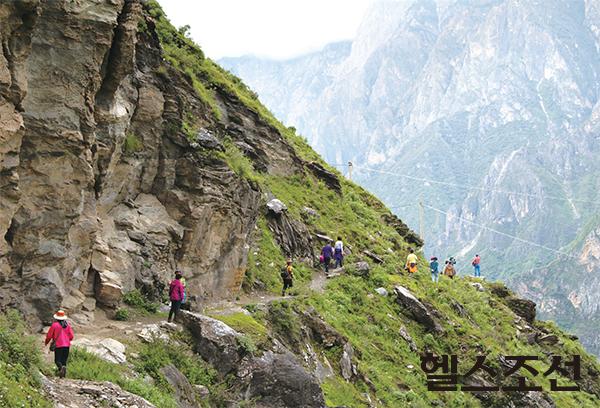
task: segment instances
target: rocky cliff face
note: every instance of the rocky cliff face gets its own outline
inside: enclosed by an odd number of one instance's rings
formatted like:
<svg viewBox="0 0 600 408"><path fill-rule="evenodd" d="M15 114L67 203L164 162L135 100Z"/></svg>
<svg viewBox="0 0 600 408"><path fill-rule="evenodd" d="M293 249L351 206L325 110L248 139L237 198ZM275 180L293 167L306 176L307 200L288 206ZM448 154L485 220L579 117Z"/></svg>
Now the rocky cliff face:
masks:
<svg viewBox="0 0 600 408"><path fill-rule="evenodd" d="M571 304L569 298L586 298L576 308L568 307L571 323L597 317L598 269L585 259L581 235L596 227L597 187L598 118L600 87L598 1L592 0L543 2L500 0L475 2L451 1L380 1L373 4L348 52L337 54L333 61L329 51L282 62L265 61L248 58L222 60L223 64L248 82L289 125L295 126L330 163L355 162L355 177L400 213L413 227L419 224L414 190L422 191L425 203L447 214L426 210L426 243L439 256L458 255L468 273L468 260L477 252L484 257L484 275L508 279L520 292L539 299L543 315L566 323L552 304ZM545 248L524 243L521 239L570 253L575 258L565 258ZM302 92L309 77L323 79L309 92ZM583 335L582 339L596 354L600 350L597 341ZM417 181L405 176L439 180L442 184ZM518 237L497 234L479 225ZM384 173L360 170L361 165ZM277 74L267 80L262 72ZM287 88L285 94L273 90Z"/></svg>
<svg viewBox="0 0 600 408"><path fill-rule="evenodd" d="M220 89L214 91L221 115L217 121L197 95L189 79L164 62L152 18L134 1L61 2L16 1L0 5L2 51L0 61L0 166L2 196L0 218L0 305L17 307L33 319L48 320L53 310L61 305L74 313L88 297L96 298L99 304L115 307L123 294L137 286L153 290L168 279L177 266L186 272L192 293L217 299L236 294L246 269L249 237L259 214L264 211L260 188L234 172L219 155L225 138L254 157L257 168L280 176L303 172L302 162L279 132L244 105Z"/></svg>

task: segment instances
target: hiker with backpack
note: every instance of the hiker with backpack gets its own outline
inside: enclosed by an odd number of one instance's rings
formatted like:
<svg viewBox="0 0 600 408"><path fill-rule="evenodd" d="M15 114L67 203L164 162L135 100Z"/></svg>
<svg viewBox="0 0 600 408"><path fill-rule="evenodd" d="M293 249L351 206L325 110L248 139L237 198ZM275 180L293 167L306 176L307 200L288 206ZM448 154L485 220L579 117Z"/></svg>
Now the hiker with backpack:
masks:
<svg viewBox="0 0 600 408"><path fill-rule="evenodd" d="M409 248L409 253L407 257L405 268L410 274L414 274L418 271L417 266L418 259L412 248Z"/></svg>
<svg viewBox="0 0 600 408"><path fill-rule="evenodd" d="M293 273L292 260L288 259L284 268L282 268L281 274L282 282L283 280L282 296L285 296L285 291L293 286L293 280L294 278Z"/></svg>
<svg viewBox="0 0 600 408"><path fill-rule="evenodd" d="M481 276L480 269L480 265L481 259L479 255L477 253L472 261L472 265L474 268L474 277L479 277Z"/></svg>
<svg viewBox="0 0 600 408"><path fill-rule="evenodd" d="M176 321L178 316L185 293L185 290L181 281L182 276L183 276L181 271L177 270L175 273L175 279L170 283L169 290L169 297L171 301L171 306L168 317L168 322Z"/></svg>
<svg viewBox="0 0 600 408"><path fill-rule="evenodd" d="M448 259L445 263L444 274L445 275L449 277L451 279L453 279L456 274L456 271L453 263L449 260Z"/></svg>
<svg viewBox="0 0 600 408"><path fill-rule="evenodd" d="M439 280L439 272L438 267L439 269L438 258L436 257L432 257L431 260L430 265L430 269L432 280L436 284Z"/></svg>
<svg viewBox="0 0 600 408"><path fill-rule="evenodd" d="M339 268L343 266L344 250L344 245L340 236L338 236L336 241L335 244L334 249L335 269Z"/></svg>
<svg viewBox="0 0 600 408"><path fill-rule="evenodd" d="M321 261L324 265L324 270L327 275L328 273L331 260L333 257L333 248L331 245L331 241L328 241L326 245L322 248L321 255Z"/></svg>
<svg viewBox="0 0 600 408"><path fill-rule="evenodd" d="M74 334L71 325L68 323L66 314L63 310L59 310L53 315L54 321L49 329L45 339L45 345L50 344L50 350L54 352L55 356L54 360L57 367L58 374L60 378L64 378L66 375L67 364L71 342L74 338Z"/></svg>
<svg viewBox="0 0 600 408"><path fill-rule="evenodd" d="M180 280L181 283L183 287L184 292L183 293L182 304L183 306L186 302L187 298L187 286L185 277L182 276Z"/></svg>

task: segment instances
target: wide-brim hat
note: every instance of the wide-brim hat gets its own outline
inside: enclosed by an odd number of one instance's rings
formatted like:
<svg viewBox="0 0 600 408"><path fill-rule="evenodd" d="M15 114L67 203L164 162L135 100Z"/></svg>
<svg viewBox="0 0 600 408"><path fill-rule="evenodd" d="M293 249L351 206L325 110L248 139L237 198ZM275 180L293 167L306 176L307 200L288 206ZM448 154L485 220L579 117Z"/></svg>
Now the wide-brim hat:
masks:
<svg viewBox="0 0 600 408"><path fill-rule="evenodd" d="M59 320L65 320L68 318L63 310L58 310L53 316L54 319Z"/></svg>
<svg viewBox="0 0 600 408"><path fill-rule="evenodd" d="M438 258L436 257L431 257L430 260L438 260Z"/></svg>

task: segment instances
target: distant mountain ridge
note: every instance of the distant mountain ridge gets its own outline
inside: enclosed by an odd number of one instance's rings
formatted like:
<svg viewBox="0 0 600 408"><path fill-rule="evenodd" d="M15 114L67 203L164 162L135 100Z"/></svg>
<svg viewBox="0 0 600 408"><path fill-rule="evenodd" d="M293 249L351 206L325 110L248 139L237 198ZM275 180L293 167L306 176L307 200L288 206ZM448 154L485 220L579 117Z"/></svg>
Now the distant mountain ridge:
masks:
<svg viewBox="0 0 600 408"><path fill-rule="evenodd" d="M470 273L469 259L478 251L483 257L484 275L507 279L519 292L537 300L542 314L578 332L589 349L600 355L600 333L586 322L600 322L600 250L597 214L600 164L598 160L600 125L600 2L596 0L560 1L431 1L377 1L367 14L349 51L315 53L288 61L276 62L252 58L224 59L220 63L240 77L260 94L262 101L289 125L295 126L330 163L353 163L395 175L355 169L355 178L396 210L413 228L418 226L417 196L422 195L424 202L448 215L425 209L427 251L442 256L459 253L463 273ZM401 175L455 183L465 188L418 182ZM572 259L546 248L571 253Z"/></svg>

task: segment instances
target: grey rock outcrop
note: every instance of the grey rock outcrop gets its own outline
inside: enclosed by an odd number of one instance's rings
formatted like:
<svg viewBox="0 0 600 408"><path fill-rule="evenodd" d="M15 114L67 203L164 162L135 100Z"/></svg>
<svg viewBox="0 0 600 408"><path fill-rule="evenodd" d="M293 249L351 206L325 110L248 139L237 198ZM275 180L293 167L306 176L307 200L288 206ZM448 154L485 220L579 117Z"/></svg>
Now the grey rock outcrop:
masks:
<svg viewBox="0 0 600 408"><path fill-rule="evenodd" d="M196 351L222 375L234 374L238 380L236 384L241 396L245 399L255 400L256 406L265 408L288 407L324 407L325 403L317 378L308 372L293 354L281 346L277 347L277 351L267 351L257 356L250 354L240 342L241 335L223 322L204 316L184 311L182 315L185 326L192 332L196 345Z"/></svg>
<svg viewBox="0 0 600 408"><path fill-rule="evenodd" d="M394 291L397 297L396 302L402 306L404 311L416 321L424 325L428 330L439 333L443 332L443 328L434 316L430 308L415 297L407 288L400 286L395 286Z"/></svg>
<svg viewBox="0 0 600 408"><path fill-rule="evenodd" d="M179 408L197 408L200 406L196 400L196 392L186 377L173 365L170 364L160 369L160 371L164 376L167 381L175 391L175 396Z"/></svg>
<svg viewBox="0 0 600 408"><path fill-rule="evenodd" d="M245 368L245 371L251 373L250 377L245 379L247 386L246 394L257 399L256 406L262 408L289 407L294 408L325 408L325 404L322 392L315 377L307 373L305 369L298 363L295 356L289 352L279 353L268 351L261 356L251 360Z"/></svg>
<svg viewBox="0 0 600 408"><path fill-rule="evenodd" d="M127 359L125 353L126 348L124 344L112 338L94 338L80 337L72 341L73 346L82 348L91 353L96 355L100 358L111 363L118 364L126 363Z"/></svg>
<svg viewBox="0 0 600 408"><path fill-rule="evenodd" d="M278 200L273 198L267 205L268 207L267 216L268 225L272 232L277 242L287 257L299 258L303 260L307 260L312 264L314 256L312 246L313 239L305 224L292 218L286 211L285 204Z"/></svg>
<svg viewBox="0 0 600 408"><path fill-rule="evenodd" d="M526 299L519 298L519 297L512 296L504 299L504 300L507 305L514 313L523 318L528 322L531 323L535 320L536 314L536 305L533 301Z"/></svg>
<svg viewBox="0 0 600 408"><path fill-rule="evenodd" d="M235 370L248 353L239 345L240 334L224 323L218 320L198 314L183 311L181 314L184 324L191 332L196 343L196 350L202 357L205 360L215 367L222 374L228 374Z"/></svg>
<svg viewBox="0 0 600 408"><path fill-rule="evenodd" d="M145 399L125 391L118 386L108 382L93 382L80 380L60 379L56 378L42 377L42 384L45 393L54 404L55 408L77 408L108 407L131 408L157 408Z"/></svg>

